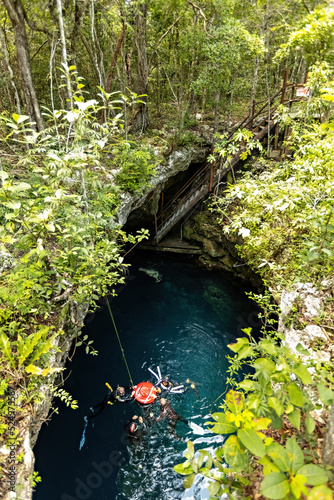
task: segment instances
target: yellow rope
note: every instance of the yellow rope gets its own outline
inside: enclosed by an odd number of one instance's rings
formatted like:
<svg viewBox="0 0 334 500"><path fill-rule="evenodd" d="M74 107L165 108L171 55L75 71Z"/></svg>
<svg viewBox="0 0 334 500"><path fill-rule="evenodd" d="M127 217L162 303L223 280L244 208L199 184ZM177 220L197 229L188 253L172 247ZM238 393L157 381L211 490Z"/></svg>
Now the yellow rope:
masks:
<svg viewBox="0 0 334 500"><path fill-rule="evenodd" d="M110 306L108 297L106 297L107 305L113 324L116 334L119 344L122 354L124 362L126 366L127 371L129 376L130 381L132 386L134 386L134 384L131 375L128 365L122 345L119 335Z"/></svg>

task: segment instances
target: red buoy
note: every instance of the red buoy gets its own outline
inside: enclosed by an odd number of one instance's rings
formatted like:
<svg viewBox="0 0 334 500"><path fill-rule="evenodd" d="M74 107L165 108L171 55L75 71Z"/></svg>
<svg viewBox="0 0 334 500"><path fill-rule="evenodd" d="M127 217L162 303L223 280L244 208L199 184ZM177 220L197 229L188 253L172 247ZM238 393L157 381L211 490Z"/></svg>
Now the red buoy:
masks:
<svg viewBox="0 0 334 500"><path fill-rule="evenodd" d="M157 396L157 390L155 386L149 382L142 382L138 384L137 384L134 389L134 396L135 400L142 404L146 405L150 404L154 402Z"/></svg>

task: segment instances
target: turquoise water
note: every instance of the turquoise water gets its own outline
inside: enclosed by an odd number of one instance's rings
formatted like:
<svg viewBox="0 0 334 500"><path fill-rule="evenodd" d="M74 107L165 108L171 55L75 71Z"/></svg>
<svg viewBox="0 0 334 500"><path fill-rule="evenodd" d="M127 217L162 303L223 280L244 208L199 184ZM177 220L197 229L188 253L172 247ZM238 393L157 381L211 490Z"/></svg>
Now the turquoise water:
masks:
<svg viewBox="0 0 334 500"><path fill-rule="evenodd" d="M61 411L53 415L51 421L43 426L35 449L36 459L35 468L43 478L34 495L34 500L140 500L203 499L209 497L202 484L198 484L189 492L183 492L182 478L173 471L173 465L182 462L187 439L192 439L198 448L216 446L221 437L210 434L197 435L181 421L176 426L177 437L170 435L166 421L155 423L140 442L130 443L124 432L124 424L135 414L143 414L143 409L133 402L109 406L99 416L90 420L83 449L79 452L79 444L83 426L83 416L89 414L89 407L101 401L107 392L106 381L112 386L129 385L129 379L106 305L101 300L99 310L88 318L84 331L93 341L99 356L87 356L82 348L78 348L72 362L67 363L65 387L79 403L79 410L73 411L57 403ZM140 263L133 262L125 286L118 288L118 297L111 300L111 305L134 383L154 379L148 370L160 366L162 372L183 383L188 379L196 383L199 400L191 388L181 395L174 394L169 397L175 410L189 420L204 427L210 413L219 407L217 398L224 392L228 365L225 357L229 352L227 345L240 335L240 329L249 326L256 326L256 306L245 296L245 291L234 281L222 274L201 270L188 258L149 256L139 253ZM159 413L159 403L152 407L156 417Z"/></svg>

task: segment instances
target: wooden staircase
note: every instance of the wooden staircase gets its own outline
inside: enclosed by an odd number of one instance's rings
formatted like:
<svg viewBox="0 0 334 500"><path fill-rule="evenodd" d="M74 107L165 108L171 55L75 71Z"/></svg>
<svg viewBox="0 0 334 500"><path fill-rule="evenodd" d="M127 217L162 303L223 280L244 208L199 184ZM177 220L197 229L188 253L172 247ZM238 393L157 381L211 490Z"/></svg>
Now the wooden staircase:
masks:
<svg viewBox="0 0 334 500"><path fill-rule="evenodd" d="M212 164L207 162L199 171L195 173L158 214L155 219L155 235L154 240L157 245L167 233L187 214L196 207L198 203L208 195L220 181L238 162L242 153L246 148L242 146L226 167L218 161ZM256 111L254 106L252 114L234 128L228 137L228 141L232 142L232 138L236 130L248 128L254 135L253 139L261 141L276 126L275 113L280 103L293 102L301 99L294 99L294 94L295 88L302 85L291 84L287 84L287 74L286 72L283 88L273 96L270 100L266 100L259 103L258 104L266 103ZM288 88L292 89L291 96L288 100L284 98Z"/></svg>

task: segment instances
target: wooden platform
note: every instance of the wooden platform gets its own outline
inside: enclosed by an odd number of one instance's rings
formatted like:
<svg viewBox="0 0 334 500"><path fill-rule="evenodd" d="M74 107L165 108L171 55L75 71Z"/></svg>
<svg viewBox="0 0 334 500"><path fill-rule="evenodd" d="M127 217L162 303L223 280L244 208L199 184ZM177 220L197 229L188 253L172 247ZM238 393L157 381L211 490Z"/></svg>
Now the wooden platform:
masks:
<svg viewBox="0 0 334 500"><path fill-rule="evenodd" d="M139 244L137 248L140 250L154 251L161 252L166 252L184 254L198 254L198 255L202 253L202 249L198 246L192 245L186 242L176 238L165 238L158 244L151 241L146 241Z"/></svg>

